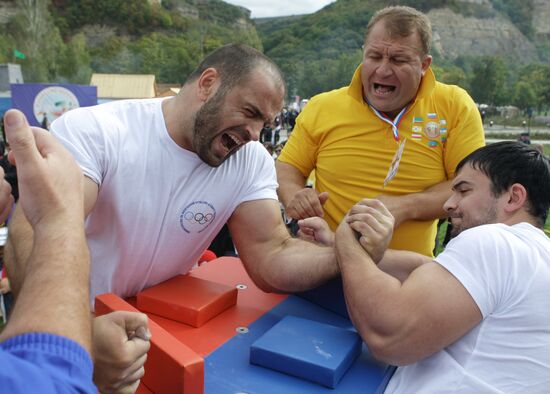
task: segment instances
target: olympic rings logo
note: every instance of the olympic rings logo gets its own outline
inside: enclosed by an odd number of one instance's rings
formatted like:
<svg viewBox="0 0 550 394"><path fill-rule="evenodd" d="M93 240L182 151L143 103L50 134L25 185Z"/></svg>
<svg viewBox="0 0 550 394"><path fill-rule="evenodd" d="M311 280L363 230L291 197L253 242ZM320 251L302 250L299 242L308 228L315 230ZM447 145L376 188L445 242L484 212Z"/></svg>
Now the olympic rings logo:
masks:
<svg viewBox="0 0 550 394"><path fill-rule="evenodd" d="M184 213L184 218L189 222L193 222L193 221L202 225L207 223L211 221L212 220L214 216L212 213L208 213L204 214L200 212L192 213L194 212L188 211Z"/></svg>
<svg viewBox="0 0 550 394"><path fill-rule="evenodd" d="M195 201L183 208L180 218L180 224L184 231L191 233L199 233L208 227L208 225L214 221L216 216L216 210L211 204L205 201Z"/></svg>

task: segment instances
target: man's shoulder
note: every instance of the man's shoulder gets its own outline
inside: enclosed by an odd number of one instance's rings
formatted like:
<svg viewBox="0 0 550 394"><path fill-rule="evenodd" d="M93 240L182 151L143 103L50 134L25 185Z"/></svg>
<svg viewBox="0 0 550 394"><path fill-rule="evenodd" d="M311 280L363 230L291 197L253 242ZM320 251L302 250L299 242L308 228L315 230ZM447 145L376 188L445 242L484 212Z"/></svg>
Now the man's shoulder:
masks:
<svg viewBox="0 0 550 394"><path fill-rule="evenodd" d="M448 84L442 82L436 81L435 83L435 87L432 93L438 99L446 99L451 101L455 101L456 97L463 99L461 100L467 99L471 100L471 97L466 90L459 86L458 85Z"/></svg>
<svg viewBox="0 0 550 394"><path fill-rule="evenodd" d="M329 91L320 93L312 97L309 101L305 108L308 108L311 104L316 105L323 105L327 104L332 105L336 102L340 102L343 98L347 97L348 86L343 87L339 88Z"/></svg>
<svg viewBox="0 0 550 394"><path fill-rule="evenodd" d="M533 242L534 244L536 236L544 235L541 230L526 222L522 222L514 225L509 225L502 223L497 223L485 224L473 227L463 231L456 237L457 243L463 244L467 244L472 247L476 245L480 245L480 247L487 248L491 247L500 250L519 248L524 244L528 249ZM550 245L550 238L548 242Z"/></svg>

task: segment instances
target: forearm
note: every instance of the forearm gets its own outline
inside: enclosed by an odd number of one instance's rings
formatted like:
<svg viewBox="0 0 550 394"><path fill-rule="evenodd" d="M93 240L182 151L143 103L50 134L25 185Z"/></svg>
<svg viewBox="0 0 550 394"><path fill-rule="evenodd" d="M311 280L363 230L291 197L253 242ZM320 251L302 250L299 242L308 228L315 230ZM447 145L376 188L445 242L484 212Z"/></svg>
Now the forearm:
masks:
<svg viewBox="0 0 550 394"><path fill-rule="evenodd" d="M294 238L288 238L280 249L271 255L264 263L265 268L263 272L264 279L273 285L273 291L280 292L296 292L308 290L319 286L331 279L339 275L339 268L337 263L334 249L331 247L320 246L310 242Z"/></svg>
<svg viewBox="0 0 550 394"><path fill-rule="evenodd" d="M352 235L343 237L337 233L336 246L337 257L343 281L344 291L349 313L353 323L375 357L383 361L396 364L400 363L409 356L406 353L409 346L409 335L417 323L416 313L411 313L414 308L414 302L399 280L379 269L370 257L362 248L358 242Z"/></svg>
<svg viewBox="0 0 550 394"><path fill-rule="evenodd" d="M81 227L64 223L60 223L57 227L34 235L34 245L25 268L25 280L22 286L9 323L2 334L2 340L26 332L47 332L67 337L74 340L90 351L91 337L90 339L91 323L89 305L89 256L84 233Z"/></svg>
<svg viewBox="0 0 550 394"><path fill-rule="evenodd" d="M395 293L401 286L401 281L387 274L378 268L374 262L355 239L337 237L336 244L336 253L343 281L347 305L354 324L365 340L370 337L371 333L384 333L390 331L386 322L387 316L382 316L384 320L380 320L380 313L377 309L386 302L381 302L387 294Z"/></svg>
<svg viewBox="0 0 550 394"><path fill-rule="evenodd" d="M9 227L8 239L4 251L4 259L7 271L7 275L10 281L11 288L16 298L18 296L24 276L26 268L25 268L33 246L34 231L27 220L19 204L14 211Z"/></svg>
<svg viewBox="0 0 550 394"><path fill-rule="evenodd" d="M421 192L408 194L396 197L380 196L380 198L388 207L396 219L397 224L410 220L434 220L440 218L446 217L447 215L443 208L444 203L451 195L451 181L444 181L433 186ZM399 200L388 203L387 198Z"/></svg>
<svg viewBox="0 0 550 394"><path fill-rule="evenodd" d="M413 252L401 250L394 250L388 249L384 254L383 258L377 265L379 269L397 279L401 282L403 282L407 279L411 272L422 265L433 261L433 259L424 255Z"/></svg>
<svg viewBox="0 0 550 394"><path fill-rule="evenodd" d="M451 181L444 181L418 193L413 193L404 197L408 200L407 205L412 208L411 211L414 215L411 219L418 220L432 220L448 216L442 207L451 194Z"/></svg>
<svg viewBox="0 0 550 394"><path fill-rule="evenodd" d="M285 208L286 208L297 192L305 188L306 178L298 169L287 163L276 161L277 180L279 185L277 192L279 199Z"/></svg>
<svg viewBox="0 0 550 394"><path fill-rule="evenodd" d="M285 232L285 236L273 234L273 239L277 239L276 243L268 241L264 244L254 244L248 243L245 247L241 247L237 244L239 255L248 273L258 287L267 292L286 293L304 291L318 286L338 275L339 271L333 247L324 247L302 240L293 238Z"/></svg>

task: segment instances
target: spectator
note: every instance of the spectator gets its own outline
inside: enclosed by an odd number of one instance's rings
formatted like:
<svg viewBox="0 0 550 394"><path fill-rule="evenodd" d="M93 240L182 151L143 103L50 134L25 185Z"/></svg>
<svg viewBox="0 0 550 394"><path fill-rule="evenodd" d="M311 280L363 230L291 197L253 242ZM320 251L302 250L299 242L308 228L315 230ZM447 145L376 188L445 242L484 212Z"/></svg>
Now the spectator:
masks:
<svg viewBox="0 0 550 394"><path fill-rule="evenodd" d="M69 153L48 134L37 131L33 134L22 113L11 109L5 116L6 134L13 148L13 158L17 161L21 194L20 205L34 231L34 241L25 270L14 270L11 274L16 275L22 286L10 320L0 335L0 373L1 391L7 393L98 393L92 381L90 310L88 304L89 257L84 234L82 179L81 173ZM10 186L5 180L0 183L0 197L1 217L4 221L14 200L10 195Z"/></svg>
<svg viewBox="0 0 550 394"><path fill-rule="evenodd" d="M461 88L436 82L430 66L433 58L429 55L432 34L428 16L409 7L397 6L384 8L375 14L367 26L363 63L356 71L349 86L313 97L298 116L296 126L276 163L279 186L278 193L288 216L298 219L321 215L334 230L351 206L364 197L377 198L385 204L395 218L396 231L391 244L393 248L411 250L432 256L438 219L445 216L443 204L450 194L450 183L457 163L470 152L484 145L484 132L479 112L471 97ZM315 189L305 187L306 180L315 168Z"/></svg>

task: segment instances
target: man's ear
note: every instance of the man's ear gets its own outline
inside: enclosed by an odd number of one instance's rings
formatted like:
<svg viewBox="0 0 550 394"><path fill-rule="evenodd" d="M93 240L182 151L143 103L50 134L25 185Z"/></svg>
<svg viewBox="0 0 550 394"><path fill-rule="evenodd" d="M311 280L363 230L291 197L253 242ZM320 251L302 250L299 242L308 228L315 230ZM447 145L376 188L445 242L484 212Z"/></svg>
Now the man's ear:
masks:
<svg viewBox="0 0 550 394"><path fill-rule="evenodd" d="M508 191L508 199L503 209L508 213L514 213L522 208L526 205L527 201L527 192L524 186L518 183L514 183L516 184L511 185Z"/></svg>
<svg viewBox="0 0 550 394"><path fill-rule="evenodd" d="M198 85L198 94L200 101L204 102L216 91L219 84L219 75L218 71L214 68L206 68L200 76L197 83Z"/></svg>
<svg viewBox="0 0 550 394"><path fill-rule="evenodd" d="M422 66L421 64L422 70L422 76L424 76L430 66L432 62L432 56L430 55L426 55L422 62Z"/></svg>

